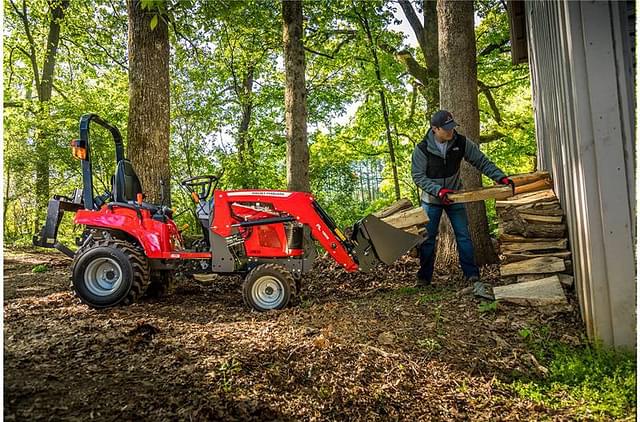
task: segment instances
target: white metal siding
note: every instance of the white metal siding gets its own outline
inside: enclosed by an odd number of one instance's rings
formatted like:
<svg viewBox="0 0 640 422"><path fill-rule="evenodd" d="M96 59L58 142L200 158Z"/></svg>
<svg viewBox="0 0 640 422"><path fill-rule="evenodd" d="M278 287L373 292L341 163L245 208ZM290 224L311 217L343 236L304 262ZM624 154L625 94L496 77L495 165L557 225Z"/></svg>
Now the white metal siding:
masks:
<svg viewBox="0 0 640 422"><path fill-rule="evenodd" d="M628 9L626 3L608 2L577 2L569 1L549 2L527 1L525 5L535 118L539 156L539 168L552 172L556 192L566 212L572 249L577 292L583 318L590 336L614 345L636 347L635 319L636 288L634 247L635 239L634 138L632 69L634 65L630 45Z"/></svg>

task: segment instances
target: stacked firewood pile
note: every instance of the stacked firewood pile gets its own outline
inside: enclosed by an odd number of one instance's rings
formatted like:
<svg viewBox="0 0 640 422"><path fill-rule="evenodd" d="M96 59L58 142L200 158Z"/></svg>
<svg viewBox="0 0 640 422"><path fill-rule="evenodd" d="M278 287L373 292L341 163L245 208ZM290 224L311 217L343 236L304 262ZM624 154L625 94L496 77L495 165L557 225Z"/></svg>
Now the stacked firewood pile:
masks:
<svg viewBox="0 0 640 422"><path fill-rule="evenodd" d="M535 305L562 304L567 302L561 284L569 285L573 284L571 254L568 248L567 229L564 214L552 189L552 182L548 172L535 172L526 174L510 176L516 185L514 193L510 186L499 185L461 191L449 195L450 199L459 203L495 199L500 231L501 257L500 273L503 278L507 278L512 284L493 288L496 300ZM409 200L403 199L374 214L392 226L416 234L423 234L428 218L421 207L414 207Z"/></svg>
<svg viewBox="0 0 640 422"><path fill-rule="evenodd" d="M568 247L567 230L564 213L555 194L551 188L551 180L547 172L537 172L531 174L513 177L516 187L516 194L504 200L496 200L496 209L499 221L499 239L501 246L501 258L500 273L502 277L508 277L517 284L494 288L495 299L532 304L550 304L567 302L561 284L573 284L571 253Z"/></svg>

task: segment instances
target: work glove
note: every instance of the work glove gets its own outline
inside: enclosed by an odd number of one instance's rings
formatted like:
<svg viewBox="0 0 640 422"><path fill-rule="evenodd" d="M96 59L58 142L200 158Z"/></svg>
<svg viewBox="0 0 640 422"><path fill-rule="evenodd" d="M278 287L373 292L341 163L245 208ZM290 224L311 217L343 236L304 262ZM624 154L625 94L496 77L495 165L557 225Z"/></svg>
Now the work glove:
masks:
<svg viewBox="0 0 640 422"><path fill-rule="evenodd" d="M450 189L442 188L438 191L438 196L441 201L444 205L449 205L453 202L448 198L448 193L454 193L455 191Z"/></svg>
<svg viewBox="0 0 640 422"><path fill-rule="evenodd" d="M505 185L510 185L512 190L512 194L515 195L515 183L511 179L507 177L503 177L503 178L499 180L499 183Z"/></svg>

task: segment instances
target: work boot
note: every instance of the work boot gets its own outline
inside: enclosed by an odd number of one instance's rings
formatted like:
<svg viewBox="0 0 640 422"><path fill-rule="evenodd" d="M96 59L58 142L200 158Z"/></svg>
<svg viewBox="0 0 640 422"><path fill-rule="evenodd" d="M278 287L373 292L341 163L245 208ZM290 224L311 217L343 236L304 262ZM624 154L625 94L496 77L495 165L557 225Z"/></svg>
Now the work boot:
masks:
<svg viewBox="0 0 640 422"><path fill-rule="evenodd" d="M477 277L476 280L473 284L473 292L474 296L484 299L493 301L494 298L491 287L487 284L480 281Z"/></svg>

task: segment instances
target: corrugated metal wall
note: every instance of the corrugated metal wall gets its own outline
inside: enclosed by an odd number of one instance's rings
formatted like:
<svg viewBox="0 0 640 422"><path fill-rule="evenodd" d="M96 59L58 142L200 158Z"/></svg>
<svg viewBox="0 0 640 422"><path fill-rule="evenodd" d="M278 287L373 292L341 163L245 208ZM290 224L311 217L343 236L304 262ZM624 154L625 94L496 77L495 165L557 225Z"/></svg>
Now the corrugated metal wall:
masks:
<svg viewBox="0 0 640 422"><path fill-rule="evenodd" d="M628 15L635 12L624 2L525 1L529 57L540 168L552 172L556 192L566 213L572 250L576 289L589 336L611 345L635 347L636 338L635 219L635 148L633 63L634 33L628 25L636 19Z"/></svg>

